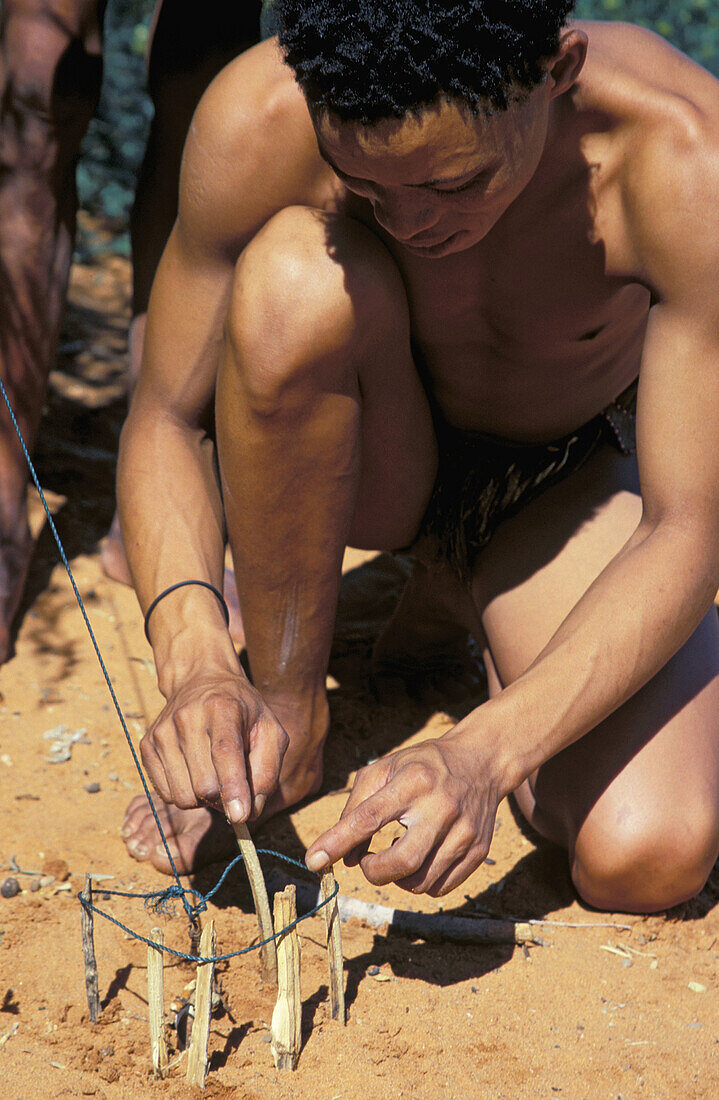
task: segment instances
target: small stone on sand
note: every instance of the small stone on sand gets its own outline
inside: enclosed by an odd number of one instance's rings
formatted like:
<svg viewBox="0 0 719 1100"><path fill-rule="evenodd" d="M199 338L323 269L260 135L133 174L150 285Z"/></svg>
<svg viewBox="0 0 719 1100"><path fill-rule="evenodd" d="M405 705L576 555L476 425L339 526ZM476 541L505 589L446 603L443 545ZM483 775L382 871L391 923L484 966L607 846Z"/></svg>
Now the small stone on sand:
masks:
<svg viewBox="0 0 719 1100"><path fill-rule="evenodd" d="M21 889L18 880L12 877L7 877L2 883L0 887L0 892L4 898L12 898L19 894Z"/></svg>
<svg viewBox="0 0 719 1100"><path fill-rule="evenodd" d="M51 876L59 882L65 882L70 876L69 866L65 860L58 858L48 858L43 861L42 868L43 876Z"/></svg>

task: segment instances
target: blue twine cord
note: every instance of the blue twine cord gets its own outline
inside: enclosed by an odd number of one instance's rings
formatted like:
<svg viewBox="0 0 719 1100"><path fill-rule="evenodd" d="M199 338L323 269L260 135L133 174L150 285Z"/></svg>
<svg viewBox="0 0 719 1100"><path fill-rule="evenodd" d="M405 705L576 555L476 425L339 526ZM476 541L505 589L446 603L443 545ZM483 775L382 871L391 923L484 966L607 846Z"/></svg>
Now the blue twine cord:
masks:
<svg viewBox="0 0 719 1100"><path fill-rule="evenodd" d="M2 379L0 377L0 391L19 441L34 484L38 492L50 528L69 579L125 737L166 853L175 882L164 890L148 894L105 890L101 892L118 896L140 898L152 904L156 910L173 899L181 900L191 925L197 927L197 916L207 908L207 902L220 888L229 873L244 858L240 854L229 864L214 887L206 895L182 884L140 763L123 714L62 543ZM308 912L265 940L238 951L211 957L204 957L185 953L163 946L162 950L185 960L202 963L223 961L256 950L281 936L302 921L314 915L338 894L339 887L336 883L333 893ZM160 948L157 944L131 929L78 894L79 900L86 910L91 911L108 920L136 939L150 946ZM260 853L274 856L307 871L303 863L270 849L260 849ZM194 904L189 903L188 894L200 900Z"/></svg>
<svg viewBox="0 0 719 1100"><path fill-rule="evenodd" d="M203 956L182 952L163 944L159 944L129 928L116 918L98 907L79 893L77 897L85 909L103 917L134 938L145 944L186 961L198 963L215 963L237 957L259 949L269 943L278 939L303 921L315 915L339 894L339 884L335 882L333 892L319 902L311 909L265 939L239 950L219 955ZM184 889L173 884L164 890L152 893L142 893L113 890L103 890L102 894L109 894L114 896L143 899L153 909L158 909L168 901L179 896ZM244 857L240 854L227 866L215 886L205 895L189 887L186 890L206 902L217 892L228 875ZM258 849L258 854L272 856L278 858L307 872L305 865L292 858L272 849Z"/></svg>

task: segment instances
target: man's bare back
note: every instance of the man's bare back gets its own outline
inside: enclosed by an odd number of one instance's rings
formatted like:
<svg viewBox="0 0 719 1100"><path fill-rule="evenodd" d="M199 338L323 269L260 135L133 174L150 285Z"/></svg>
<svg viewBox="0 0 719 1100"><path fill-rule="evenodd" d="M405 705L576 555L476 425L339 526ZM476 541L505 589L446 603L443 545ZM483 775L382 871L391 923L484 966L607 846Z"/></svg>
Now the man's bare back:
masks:
<svg viewBox="0 0 719 1100"><path fill-rule="evenodd" d="M236 562L255 692L242 677L215 598L191 587L156 606L151 627L160 685L169 703L143 742L144 760L163 800L187 811L207 801L239 821L277 810L318 789L328 717L324 680L344 543L392 549L415 539L436 478L437 444L430 404L453 426L521 442L554 441L591 423L639 373L638 464L591 445L586 466L507 521L475 563L469 591L454 587L457 614L485 643L493 697L439 741L391 755L359 773L341 821L309 848L313 868L343 856L360 860L369 879L442 894L458 885L485 856L498 799L513 789L532 824L569 849L576 886L593 905L658 909L700 889L719 846L719 826L705 778L719 790L719 631L709 609L719 576L714 428L719 350L715 278L719 232L706 219L719 187L717 82L662 42L639 28L577 23L566 27L545 81L508 109L476 115L450 99L366 126L308 106L271 41L251 51L222 74L200 105L185 153L180 214L152 293L146 365L124 437L120 489L128 551L142 607L180 577L218 582L225 521ZM662 802L680 759L697 782L689 844L674 861L667 856L686 802ZM186 504L158 509L152 466L161 460L184 474ZM127 821L128 846L144 859L153 840L145 808L136 805ZM368 855L372 833L392 818L408 826L406 837L389 851ZM187 827L174 815L180 852L190 866L205 810ZM222 497L203 423L214 394ZM427 594L440 583L432 576L417 599L425 617L440 613Z"/></svg>

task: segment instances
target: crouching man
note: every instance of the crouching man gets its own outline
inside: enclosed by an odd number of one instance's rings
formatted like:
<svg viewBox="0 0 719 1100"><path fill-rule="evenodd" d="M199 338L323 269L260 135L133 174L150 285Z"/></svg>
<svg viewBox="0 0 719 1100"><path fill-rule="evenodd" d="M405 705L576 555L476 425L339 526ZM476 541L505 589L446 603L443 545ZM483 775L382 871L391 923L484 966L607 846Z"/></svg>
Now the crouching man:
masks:
<svg viewBox="0 0 719 1100"><path fill-rule="evenodd" d="M392 629L392 646L418 652L454 618L483 638L492 697L442 737L390 755L360 770L341 820L311 845L306 862L314 870L345 856L371 880L439 896L458 886L486 858L499 801L511 791L532 826L567 849L574 883L588 904L643 913L679 903L700 891L719 853L719 628L712 600L719 584L719 222L719 85L711 76L651 33L629 25L568 22L570 0L447 4L441 0L274 0L281 33L226 68L199 106L185 151L179 216L153 287L142 378L122 440L120 495L125 544L167 703L141 747L184 870L223 852L226 840L218 807L233 821L257 820L318 790L328 721L325 681L344 547L411 548L418 562ZM220 597L225 527L235 561L253 683L243 675L227 630ZM147 804L136 799L123 828L131 853L166 868ZM407 832L389 849L369 854L373 833L395 819Z"/></svg>

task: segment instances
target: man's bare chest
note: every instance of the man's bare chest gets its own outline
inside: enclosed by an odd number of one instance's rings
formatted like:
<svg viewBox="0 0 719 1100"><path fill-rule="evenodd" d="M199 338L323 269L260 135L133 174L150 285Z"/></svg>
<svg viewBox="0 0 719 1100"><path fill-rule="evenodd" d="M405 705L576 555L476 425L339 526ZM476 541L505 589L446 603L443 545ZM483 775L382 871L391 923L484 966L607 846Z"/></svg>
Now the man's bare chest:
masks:
<svg viewBox="0 0 719 1100"><path fill-rule="evenodd" d="M648 291L636 284L606 274L604 245L591 243L587 224L557 217L553 226L512 240L500 235L469 251L433 261L418 261L393 249L407 288L413 341L437 397L449 416L464 425L530 438L568 430L609 403L637 373L649 301Z"/></svg>

